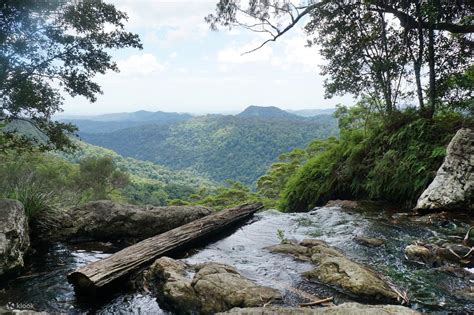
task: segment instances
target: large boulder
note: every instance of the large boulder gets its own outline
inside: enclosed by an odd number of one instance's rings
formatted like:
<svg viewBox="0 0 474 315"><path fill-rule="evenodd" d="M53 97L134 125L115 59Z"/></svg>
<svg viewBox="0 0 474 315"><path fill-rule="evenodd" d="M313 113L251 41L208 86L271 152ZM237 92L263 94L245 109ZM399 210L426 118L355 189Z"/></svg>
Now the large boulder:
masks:
<svg viewBox="0 0 474 315"><path fill-rule="evenodd" d="M288 308L284 307L270 307L248 308L236 308L224 313L219 313L217 314L240 315L316 315L415 315L420 313L409 308L396 305L367 305L356 303L344 303L339 305L319 308L312 309L291 307Z"/></svg>
<svg viewBox="0 0 474 315"><path fill-rule="evenodd" d="M396 302L400 296L392 289L390 285L371 269L347 258L338 250L329 246L325 242L318 240L304 240L298 244L283 244L270 247L269 250L276 253L284 253L289 254L298 259L306 260L310 259L317 267L304 273L307 278L315 280L321 283L341 289L348 294L365 300L367 299L373 302Z"/></svg>
<svg viewBox="0 0 474 315"><path fill-rule="evenodd" d="M28 222L23 205L19 201L8 199L0 200L0 276L12 271L17 270L24 266L24 256L30 245L29 235Z"/></svg>
<svg viewBox="0 0 474 315"><path fill-rule="evenodd" d="M449 144L447 148L447 154L433 181L421 195L417 201L416 210L436 210L440 209L455 210L474 210L474 131L470 129L464 128L458 131Z"/></svg>
<svg viewBox="0 0 474 315"><path fill-rule="evenodd" d="M228 310L235 307L252 307L261 306L272 301L281 299L280 293L276 290L256 284L238 273L235 268L223 264L210 262L193 266L167 257L161 257L146 271L147 286L156 288L158 300L168 308L180 313L188 313L211 314Z"/></svg>
<svg viewBox="0 0 474 315"><path fill-rule="evenodd" d="M74 207L63 212L54 214L61 219L56 219L58 226L50 233L50 237L63 240L71 239L88 241L93 240L144 239L167 231L203 217L212 213L212 210L206 207L198 206L167 206L163 207L120 204L110 201L94 201L80 206Z"/></svg>

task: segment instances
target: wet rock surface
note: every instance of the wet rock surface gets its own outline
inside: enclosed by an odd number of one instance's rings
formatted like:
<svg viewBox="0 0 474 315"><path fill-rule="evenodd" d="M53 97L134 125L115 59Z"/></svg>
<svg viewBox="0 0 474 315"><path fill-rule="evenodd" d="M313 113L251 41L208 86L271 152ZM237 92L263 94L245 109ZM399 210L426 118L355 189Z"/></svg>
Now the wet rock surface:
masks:
<svg viewBox="0 0 474 315"><path fill-rule="evenodd" d="M67 210L56 214L57 227L47 236L51 239L84 241L99 240L109 240L128 239L141 240L164 232L203 217L212 213L212 210L206 207L198 206L171 206L161 207L120 204L110 201L95 201L76 207Z"/></svg>
<svg viewBox="0 0 474 315"><path fill-rule="evenodd" d="M474 130L463 128L458 131L449 144L447 148L446 156L433 181L417 200L416 210L436 210L443 209L472 211L474 208Z"/></svg>
<svg viewBox="0 0 474 315"><path fill-rule="evenodd" d="M8 199L0 200L0 276L1 276L19 269L24 266L24 256L30 245L28 222L23 205L19 201Z"/></svg>
<svg viewBox="0 0 474 315"><path fill-rule="evenodd" d="M356 303L344 303L336 306L324 307L310 309L306 308L301 308L291 307L293 308L277 307L243 308L236 308L224 313L219 313L217 314L242 315L307 315L331 314L336 315L393 315L409 315L420 314L420 313L409 308L395 305L367 305Z"/></svg>
<svg viewBox="0 0 474 315"><path fill-rule="evenodd" d="M440 245L418 242L414 244L408 245L405 249L405 255L408 260L424 264L430 267L437 267L449 264L455 264L461 266L470 267L474 267L474 248L463 244L444 243Z"/></svg>
<svg viewBox="0 0 474 315"><path fill-rule="evenodd" d="M347 258L338 250L327 245L324 241L308 239L296 244L283 244L270 247L269 250L276 253L286 253L303 260L309 258L317 267L303 274L308 278L331 286L335 286L350 294L366 299L382 302L396 302L398 298L397 293L392 289L390 285L372 270Z"/></svg>
<svg viewBox="0 0 474 315"><path fill-rule="evenodd" d="M372 247L377 247L382 246L385 242L385 241L381 239L368 237L362 236L356 236L354 239L355 242L362 245Z"/></svg>
<svg viewBox="0 0 474 315"><path fill-rule="evenodd" d="M158 298L171 309L183 313L189 313L196 312L206 314L211 314L228 310L234 307L246 307L261 306L281 299L281 295L277 290L267 287L258 285L239 274L235 268L224 264L216 263L207 263L192 265L166 257L161 257L151 266L146 275L148 286L157 285ZM189 274L195 272L194 277Z"/></svg>
<svg viewBox="0 0 474 315"><path fill-rule="evenodd" d="M338 200L332 200L328 201L325 207L333 207L337 206L346 209L354 210L361 207L360 203L358 201L348 200L342 200L336 199Z"/></svg>
<svg viewBox="0 0 474 315"><path fill-rule="evenodd" d="M283 213L273 210L256 213L254 220L227 235L220 240L199 248L182 253L183 262L193 266L211 262L219 262L235 267L241 275L261 286L277 289L283 297L280 307L301 309L297 305L331 297L336 305L357 301L354 294L346 293L340 288L307 279L302 274L315 268L310 257L305 256L307 249L296 253L305 257L305 261L295 259L290 255L273 254L264 248L280 243L278 230L282 230L286 239L295 239L298 245L305 247L309 241L301 242L306 239L315 239L310 242L317 245L322 241L343 254L346 258L368 267L408 292L411 307L428 314L474 314L474 301L470 299L474 270L450 264L435 268L410 262L405 257L405 247L420 240L440 246L446 243L461 244L469 227L473 225L471 217L459 212L450 212L440 217L434 216L426 223L414 221L417 217L409 216L399 216L394 220L394 212L389 208L367 208L352 211L336 207L322 207L307 213ZM32 310L53 313L96 314L171 314L161 300L157 301L157 293L144 290L120 292L99 302L79 300L65 278L68 273L89 263L105 257L123 247L115 247L116 242L102 244L82 243L46 243L44 248L35 248L34 259L28 259L21 277L0 282L0 306L6 306L9 302L16 303L18 309L26 309L25 304L32 305ZM361 235L385 240L385 245L377 247L361 245L353 239ZM192 267L184 275L188 283L192 283L196 270ZM471 247L474 236L472 231L467 245ZM264 309L272 309L277 306L271 304ZM315 311L326 308L314 306Z"/></svg>

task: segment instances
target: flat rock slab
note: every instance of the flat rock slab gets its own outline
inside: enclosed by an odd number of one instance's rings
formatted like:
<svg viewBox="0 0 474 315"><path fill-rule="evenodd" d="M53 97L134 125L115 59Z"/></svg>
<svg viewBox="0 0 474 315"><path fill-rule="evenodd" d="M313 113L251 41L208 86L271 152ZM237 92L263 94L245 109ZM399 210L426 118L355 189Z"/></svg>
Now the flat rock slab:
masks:
<svg viewBox="0 0 474 315"><path fill-rule="evenodd" d="M267 248L272 252L289 254L298 259L305 260L309 260L317 266L315 268L304 273L306 277L324 284L341 289L348 294L354 296L364 299L369 299L374 302L397 302L398 298L398 294L394 291L389 283L382 279L379 275L369 268L353 261L344 256L340 251L327 245L325 242L318 240L304 240L298 244L281 244Z"/></svg>
<svg viewBox="0 0 474 315"><path fill-rule="evenodd" d="M30 245L29 235L28 222L23 205L19 201L8 199L0 200L0 276L23 267L24 265L24 256Z"/></svg>
<svg viewBox="0 0 474 315"><path fill-rule="evenodd" d="M199 206L168 206L164 207L146 206L141 206L125 204L120 204L110 201L94 201L80 206L74 207L63 212L55 214L59 217L59 227L50 233L51 237L63 240L71 240L95 241L125 239L130 239L141 240L167 231L213 213L210 208Z"/></svg>
<svg viewBox="0 0 474 315"><path fill-rule="evenodd" d="M227 265L212 262L195 265L191 265L163 256L154 262L145 275L149 287L155 287L157 292L157 298L170 309L182 313L212 314L228 310L234 307L250 307L261 306L273 301L281 299L281 294L276 290L268 287L260 286L239 274L235 268Z"/></svg>
<svg viewBox="0 0 474 315"><path fill-rule="evenodd" d="M241 315L411 315L420 314L420 313L409 308L396 305L367 305L356 303L344 303L336 306L320 307L311 309L307 308L300 308L292 307L288 308L284 307L267 307L245 308L235 308L227 312L216 314Z"/></svg>

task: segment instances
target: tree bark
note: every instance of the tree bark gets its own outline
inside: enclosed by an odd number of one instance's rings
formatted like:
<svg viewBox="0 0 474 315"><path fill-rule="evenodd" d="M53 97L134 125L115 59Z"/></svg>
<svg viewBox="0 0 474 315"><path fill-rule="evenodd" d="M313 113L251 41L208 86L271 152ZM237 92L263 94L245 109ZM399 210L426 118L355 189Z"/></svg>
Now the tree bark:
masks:
<svg viewBox="0 0 474 315"><path fill-rule="evenodd" d="M194 221L169 231L147 239L124 249L106 258L87 265L75 271L68 275L68 281L73 284L77 293L85 293L94 295L97 291L109 285L113 282L126 276L133 272L150 264L159 257L173 251L209 236L221 232L235 224L251 217L254 213L263 208L261 203L255 204L246 204L233 208L227 209Z"/></svg>
<svg viewBox="0 0 474 315"><path fill-rule="evenodd" d="M415 4L418 26L418 53L417 58L414 58L414 68L418 99L421 112L425 112L424 102L423 95L423 90L421 82L421 68L423 63L424 47L425 42L424 41L424 37L422 25L422 18L421 14L420 3L416 2Z"/></svg>
<svg viewBox="0 0 474 315"><path fill-rule="evenodd" d="M435 65L434 36L434 30L429 28L428 35L429 39L428 42L428 46L429 80L429 104L430 102L429 116L432 117L435 111L436 101L436 75L435 70L436 72Z"/></svg>

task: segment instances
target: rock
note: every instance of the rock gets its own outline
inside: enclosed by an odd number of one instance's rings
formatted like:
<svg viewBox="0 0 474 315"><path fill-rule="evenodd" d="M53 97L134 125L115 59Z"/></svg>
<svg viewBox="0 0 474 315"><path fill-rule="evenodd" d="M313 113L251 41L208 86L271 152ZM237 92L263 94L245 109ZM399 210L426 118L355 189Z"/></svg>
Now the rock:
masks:
<svg viewBox="0 0 474 315"><path fill-rule="evenodd" d="M309 309L311 308L281 307L271 307L249 308L236 308L224 313L216 313L218 314L241 315L327 315L392 315L411 315L420 314L419 312L403 306L393 305L366 305L352 302L350 303L345 303L334 306L324 307Z"/></svg>
<svg viewBox="0 0 474 315"><path fill-rule="evenodd" d="M460 266L465 266L469 267L474 266L474 250L467 246L460 244L445 243L440 246L433 244L428 244L417 242L416 244L408 245L405 249L405 255L408 260L425 264L431 267L438 267L449 263L450 264L454 263Z"/></svg>
<svg viewBox="0 0 474 315"><path fill-rule="evenodd" d="M447 154L433 181L421 195L417 201L416 210L438 210L442 209L451 210L474 210L474 131L466 128L461 128L452 139L447 148Z"/></svg>
<svg viewBox="0 0 474 315"><path fill-rule="evenodd" d="M427 248L423 246L419 245L408 245L405 249L405 255L408 260L418 262L425 263L430 263L434 258L434 256L431 251Z"/></svg>
<svg viewBox="0 0 474 315"><path fill-rule="evenodd" d="M474 282L474 273L471 272L465 268L451 266L447 265L448 266L442 266L436 269L436 271L442 272L458 278L468 280L472 282Z"/></svg>
<svg viewBox="0 0 474 315"><path fill-rule="evenodd" d="M393 302L397 301L398 297L397 293L391 288L389 284L385 281L372 270L347 258L338 250L329 246L324 242L317 240L305 240L298 244L288 244L284 247L279 245L269 248L272 252L286 253L301 259L299 256L306 255L317 267L303 274L310 279L316 280L327 285L336 287L343 290L348 294L373 301L386 301ZM307 249L305 254L303 247Z"/></svg>
<svg viewBox="0 0 474 315"><path fill-rule="evenodd" d="M300 260L307 261L311 261L311 260L308 247L296 244L290 244L281 244L265 248L274 253L288 254Z"/></svg>
<svg viewBox="0 0 474 315"><path fill-rule="evenodd" d="M24 256L30 245L28 222L23 205L19 201L8 199L0 200L0 276L18 269L24 267Z"/></svg>
<svg viewBox="0 0 474 315"><path fill-rule="evenodd" d="M99 241L107 240L130 239L141 240L167 231L195 220L203 217L212 213L211 209L200 206L171 206L161 207L120 204L110 201L94 201L83 205L72 208L61 214L62 216L60 225L48 234L53 238L64 240Z"/></svg>
<svg viewBox="0 0 474 315"><path fill-rule="evenodd" d="M21 314L22 315L50 315L51 313L46 312L42 312L31 310L25 309L27 310L15 309L14 306L17 303L13 303L9 302L10 303L7 303L6 307L2 306L0 306L0 314L11 315Z"/></svg>
<svg viewBox="0 0 474 315"><path fill-rule="evenodd" d="M385 242L384 240L380 239L367 237L361 236L356 236L354 239L354 241L362 245L372 247L377 247L382 246Z"/></svg>
<svg viewBox="0 0 474 315"><path fill-rule="evenodd" d="M237 306L245 307L260 306L275 300L280 300L281 296L278 291L268 287L259 286L242 276L232 267L215 263L208 263L197 266L198 271L192 282L194 289L201 300L202 305L201 312L209 314L230 309Z"/></svg>
<svg viewBox="0 0 474 315"><path fill-rule="evenodd" d="M325 207L333 207L337 206L343 208L352 210L356 209L360 207L359 203L357 201L347 200L342 200L336 199L338 200L332 200L328 201Z"/></svg>
<svg viewBox="0 0 474 315"><path fill-rule="evenodd" d="M192 285L191 284L191 278L187 277L187 271L192 267L181 261L178 261L168 257L162 257L155 261L146 274L147 282L153 285L157 284L159 289L158 299L168 307L168 308L186 311L193 310L199 310L201 307L201 302Z"/></svg>
<svg viewBox="0 0 474 315"><path fill-rule="evenodd" d="M196 313L211 314L228 310L234 307L248 307L261 306L272 301L281 299L281 294L276 290L258 285L242 276L231 266L212 262L191 266L167 257L162 257L156 261L147 272L147 282L157 285L157 296L167 307L180 313ZM196 272L193 277L191 280L191 272Z"/></svg>

